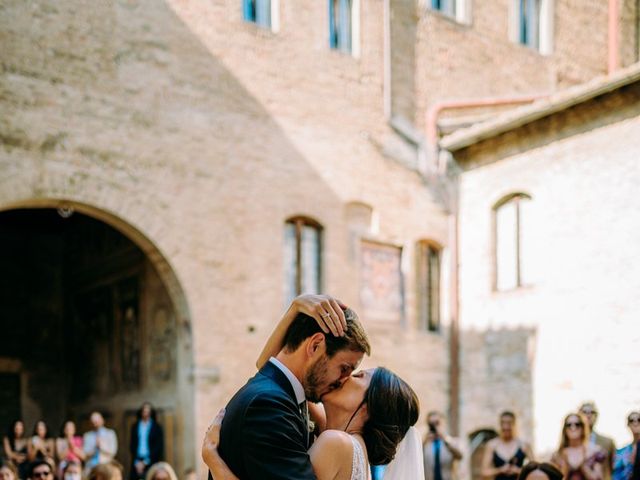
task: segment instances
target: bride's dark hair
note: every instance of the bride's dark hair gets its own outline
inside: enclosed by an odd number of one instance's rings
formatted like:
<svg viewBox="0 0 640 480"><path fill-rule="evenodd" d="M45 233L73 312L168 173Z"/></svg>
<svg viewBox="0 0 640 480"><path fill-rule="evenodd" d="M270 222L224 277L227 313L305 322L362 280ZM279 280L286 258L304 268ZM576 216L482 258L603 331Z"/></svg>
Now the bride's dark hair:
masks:
<svg viewBox="0 0 640 480"><path fill-rule="evenodd" d="M368 418L362 429L362 435L366 445L369 461L373 465L381 465L388 464L394 458L398 445L405 435L409 428L417 422L419 415L419 402L416 394L410 386L395 374L383 367L378 367L373 374L370 384L365 394L364 402L367 406Z"/></svg>

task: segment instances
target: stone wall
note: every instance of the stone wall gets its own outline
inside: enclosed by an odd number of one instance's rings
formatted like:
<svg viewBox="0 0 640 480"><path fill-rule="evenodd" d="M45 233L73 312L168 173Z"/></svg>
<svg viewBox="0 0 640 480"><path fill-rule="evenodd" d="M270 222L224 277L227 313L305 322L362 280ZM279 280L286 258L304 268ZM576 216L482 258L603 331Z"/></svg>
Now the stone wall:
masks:
<svg viewBox="0 0 640 480"><path fill-rule="evenodd" d="M636 294L639 275L635 260L640 227L633 213L640 207L635 192L640 173L636 159L640 153L636 139L640 133L640 87L637 83L573 108L478 144L458 153L456 157L465 169L461 181L461 269L460 274L461 324L463 329L535 329L533 373L533 434L539 453L544 454L557 446L564 415L577 408L582 401L594 399L600 410L599 431L614 436L619 445L627 441L626 414L638 406L640 385L627 373L638 368L636 311L640 308ZM503 292L492 291L492 208L499 199L512 192L524 192L531 196L529 215L523 229L531 282L525 287ZM514 399L522 403L530 394L527 389L516 392ZM470 401L465 407L469 416L479 415ZM496 388L496 396L509 393Z"/></svg>

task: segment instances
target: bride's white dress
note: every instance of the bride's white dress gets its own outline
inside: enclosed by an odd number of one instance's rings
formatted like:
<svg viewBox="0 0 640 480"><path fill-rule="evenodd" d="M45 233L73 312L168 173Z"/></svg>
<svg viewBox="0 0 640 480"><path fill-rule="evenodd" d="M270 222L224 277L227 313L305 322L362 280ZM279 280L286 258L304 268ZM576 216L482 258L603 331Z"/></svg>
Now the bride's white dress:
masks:
<svg viewBox="0 0 640 480"><path fill-rule="evenodd" d="M411 427L398 447L395 458L387 468L384 476L384 480L424 480L424 475L423 454L421 440L418 432L415 427ZM368 463L365 459L363 448L353 435L351 439L353 446L353 454L351 480L370 480L370 467Z"/></svg>
<svg viewBox="0 0 640 480"><path fill-rule="evenodd" d="M366 462L364 453L361 445L354 436L351 436L351 440L353 445L353 454L352 467L351 480L368 480L370 475L370 469L368 463Z"/></svg>

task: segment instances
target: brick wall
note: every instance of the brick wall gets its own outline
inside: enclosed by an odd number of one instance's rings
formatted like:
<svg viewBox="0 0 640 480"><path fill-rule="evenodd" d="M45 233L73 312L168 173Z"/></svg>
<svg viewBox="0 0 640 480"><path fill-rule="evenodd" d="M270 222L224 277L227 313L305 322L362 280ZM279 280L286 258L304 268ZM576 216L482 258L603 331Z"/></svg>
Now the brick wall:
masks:
<svg viewBox="0 0 640 480"><path fill-rule="evenodd" d="M448 221L441 207L433 200L419 176L380 152L387 129L382 110L381 1L370 2L362 13L362 55L357 59L327 50L325 9L316 2L282 2L281 31L276 35L241 21L238 2L164 2L150 1L86 2L70 1L5 2L0 20L2 73L0 79L0 208L19 206L56 206L60 200L70 201L80 211L105 220L137 241L156 265L162 277L176 280L168 289L184 307L180 312L178 341L192 345L178 350L180 410L177 426L186 432L184 466L198 463L197 445L211 417L253 372L256 355L283 309L283 222L292 215L306 214L324 225L324 288L359 310L359 259L350 254L351 240L346 213L349 202L359 201L372 207L377 222L366 233L367 237L404 247L405 325L371 328L374 355L366 364L384 364L407 378L417 390L425 408L447 409L447 335L415 332L413 247L419 239L432 239L446 247Z"/></svg>

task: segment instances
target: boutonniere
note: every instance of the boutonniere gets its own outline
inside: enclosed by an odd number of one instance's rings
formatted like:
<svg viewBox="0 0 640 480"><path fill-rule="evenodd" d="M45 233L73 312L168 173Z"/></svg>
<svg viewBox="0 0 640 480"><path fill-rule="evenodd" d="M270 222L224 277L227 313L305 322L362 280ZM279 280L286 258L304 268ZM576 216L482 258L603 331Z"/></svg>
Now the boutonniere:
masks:
<svg viewBox="0 0 640 480"><path fill-rule="evenodd" d="M308 429L310 433L316 432L315 431L315 427L316 429L315 423L313 420L309 420L308 423Z"/></svg>

